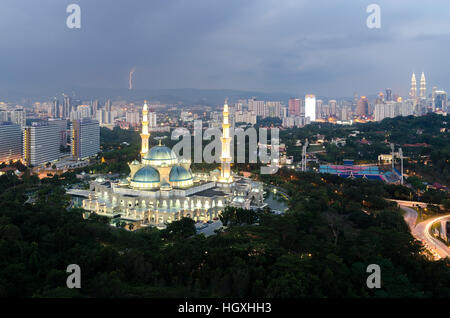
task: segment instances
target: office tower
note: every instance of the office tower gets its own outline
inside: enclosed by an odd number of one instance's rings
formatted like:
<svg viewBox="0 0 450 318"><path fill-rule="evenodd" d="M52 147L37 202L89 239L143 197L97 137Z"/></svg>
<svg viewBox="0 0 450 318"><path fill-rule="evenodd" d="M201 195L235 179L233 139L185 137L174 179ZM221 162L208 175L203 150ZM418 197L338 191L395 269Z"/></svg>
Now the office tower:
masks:
<svg viewBox="0 0 450 318"><path fill-rule="evenodd" d="M108 99L105 104L105 110L109 112L111 111L111 101L112 100Z"/></svg>
<svg viewBox="0 0 450 318"><path fill-rule="evenodd" d="M301 103L299 98L290 98L288 104L288 112L289 116L299 116L300 114L300 105Z"/></svg>
<svg viewBox="0 0 450 318"><path fill-rule="evenodd" d="M444 111L446 111L447 107L447 94L445 91L441 90L436 90L435 93L435 108Z"/></svg>
<svg viewBox="0 0 450 318"><path fill-rule="evenodd" d="M416 80L415 73L412 74L411 83L410 94L410 98L416 98L417 96L417 85Z"/></svg>
<svg viewBox="0 0 450 318"><path fill-rule="evenodd" d="M329 100L328 105L329 103L330 111L330 115L334 117L336 117L337 113L337 101L335 100Z"/></svg>
<svg viewBox="0 0 450 318"><path fill-rule="evenodd" d="M309 118L311 122L316 120L316 99L315 95L311 94L307 94L306 96L305 94L305 117L309 117Z"/></svg>
<svg viewBox="0 0 450 318"><path fill-rule="evenodd" d="M94 156L99 152L100 146L100 133L99 122L95 120L88 118L84 118L84 119L72 121L71 132L72 137L71 148L73 158L79 160L88 158Z"/></svg>
<svg viewBox="0 0 450 318"><path fill-rule="evenodd" d="M59 100L55 97L52 104L52 109L51 114L53 118L59 118L60 116L60 109Z"/></svg>
<svg viewBox="0 0 450 318"><path fill-rule="evenodd" d="M386 91L386 95L385 100L388 101L392 101L393 99L392 94L392 90L389 88L387 88Z"/></svg>
<svg viewBox="0 0 450 318"><path fill-rule="evenodd" d="M423 71L421 75L420 86L420 97L422 98L426 98L426 82L424 73Z"/></svg>
<svg viewBox="0 0 450 318"><path fill-rule="evenodd" d="M326 115L325 115L323 107L323 101L319 99L317 100L316 101L316 119L320 119L325 118Z"/></svg>
<svg viewBox="0 0 450 318"><path fill-rule="evenodd" d="M155 128L157 125L157 114L154 112L150 112L148 113L149 117L149 127L151 128Z"/></svg>
<svg viewBox="0 0 450 318"><path fill-rule="evenodd" d="M0 122L0 163L7 163L12 160L14 161L21 159L22 155L22 131L20 126L16 124L9 122Z"/></svg>
<svg viewBox="0 0 450 318"><path fill-rule="evenodd" d="M436 95L437 87L433 87L432 90L432 110L435 111L436 107L435 103L435 99Z"/></svg>
<svg viewBox="0 0 450 318"><path fill-rule="evenodd" d="M24 109L17 109L10 112L11 122L12 122L21 126L22 127L24 127L26 124L26 113Z"/></svg>
<svg viewBox="0 0 450 318"><path fill-rule="evenodd" d="M99 105L98 106L98 101L97 99L93 101L92 100L90 104L91 110L90 109L91 117L95 118L97 114L98 107Z"/></svg>
<svg viewBox="0 0 450 318"><path fill-rule="evenodd" d="M356 113L357 116L360 117L367 117L369 112L369 109L368 100L366 97L367 96L363 96L362 95L357 104Z"/></svg>
<svg viewBox="0 0 450 318"><path fill-rule="evenodd" d="M49 123L56 125L59 127L59 133L60 145L64 147L68 146L67 145L67 120L65 119L49 119Z"/></svg>
<svg viewBox="0 0 450 318"><path fill-rule="evenodd" d="M50 122L44 122L40 123L33 123L33 125L24 128L23 141L23 158L26 164L34 166L53 161L59 159L60 155L60 130L59 126Z"/></svg>
<svg viewBox="0 0 450 318"><path fill-rule="evenodd" d="M70 114L72 110L71 102L71 98L69 96L65 95L63 95L63 101L62 116L60 117L65 118L69 118Z"/></svg>

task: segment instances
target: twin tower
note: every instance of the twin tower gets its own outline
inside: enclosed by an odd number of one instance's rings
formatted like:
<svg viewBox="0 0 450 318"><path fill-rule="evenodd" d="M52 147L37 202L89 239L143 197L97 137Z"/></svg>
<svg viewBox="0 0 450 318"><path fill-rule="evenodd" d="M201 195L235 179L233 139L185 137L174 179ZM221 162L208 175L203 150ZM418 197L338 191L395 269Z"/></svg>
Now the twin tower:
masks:
<svg viewBox="0 0 450 318"><path fill-rule="evenodd" d="M412 99L419 97L422 98L426 98L426 82L424 73L422 71L420 82L420 94L421 95L417 96L417 83L415 75L415 73L412 74L411 83L410 94L409 94Z"/></svg>

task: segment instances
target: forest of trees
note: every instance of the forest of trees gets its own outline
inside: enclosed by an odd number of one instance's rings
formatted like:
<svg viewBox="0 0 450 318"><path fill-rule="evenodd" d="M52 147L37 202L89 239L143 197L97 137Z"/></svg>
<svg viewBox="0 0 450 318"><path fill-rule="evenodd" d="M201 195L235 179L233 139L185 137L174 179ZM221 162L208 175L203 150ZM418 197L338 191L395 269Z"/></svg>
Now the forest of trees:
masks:
<svg viewBox="0 0 450 318"><path fill-rule="evenodd" d="M282 185L290 194L289 211L283 215L274 215L267 210L254 212L228 209L225 214L227 228L212 236L195 235L193 220L185 219L172 223L163 231L151 228L131 232L124 229L111 227L103 217L83 219L81 209L67 210L69 199L64 193L63 185L72 180L72 175L40 181L32 177L23 182L12 174L0 176L0 290L0 296L39 297L326 297L450 297L450 272L445 261L431 262L422 254L422 245L413 239L399 209L383 199L386 190L381 183L364 180L347 180L333 176L308 173L296 173ZM366 285L368 264L380 264L382 273L382 289L368 289ZM68 289L66 285L68 264L78 264L81 269L81 289ZM30 190L38 185L35 204L25 203Z"/></svg>

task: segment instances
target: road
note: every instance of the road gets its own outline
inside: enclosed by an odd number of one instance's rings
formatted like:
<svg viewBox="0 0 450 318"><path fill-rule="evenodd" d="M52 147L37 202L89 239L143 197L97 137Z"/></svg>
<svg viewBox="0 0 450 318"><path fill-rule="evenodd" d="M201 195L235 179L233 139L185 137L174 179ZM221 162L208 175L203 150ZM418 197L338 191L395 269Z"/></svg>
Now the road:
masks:
<svg viewBox="0 0 450 318"><path fill-rule="evenodd" d="M206 237L217 234L213 231L220 228L223 226L222 221L218 220L212 223L208 224L208 226L202 229L198 230L197 229L197 234L203 233Z"/></svg>
<svg viewBox="0 0 450 318"><path fill-rule="evenodd" d="M431 227L434 223L443 221L444 220L450 220L450 215L438 216L431 218L417 224L416 223L418 217L417 212L413 209L403 205L399 205L405 212L404 217L405 221L408 225L410 227L411 233L414 237L422 242L425 246L433 255L435 259L450 257L450 248L446 244L430 235L429 231Z"/></svg>

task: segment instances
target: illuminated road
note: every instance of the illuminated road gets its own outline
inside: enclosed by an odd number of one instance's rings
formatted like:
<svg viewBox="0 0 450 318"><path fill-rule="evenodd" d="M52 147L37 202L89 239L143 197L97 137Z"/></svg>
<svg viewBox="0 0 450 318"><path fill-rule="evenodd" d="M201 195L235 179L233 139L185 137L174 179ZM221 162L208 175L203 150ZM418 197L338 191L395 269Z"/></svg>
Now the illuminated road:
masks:
<svg viewBox="0 0 450 318"><path fill-rule="evenodd" d="M414 237L422 242L425 246L433 255L435 259L450 257L450 248L446 244L430 235L429 231L431 227L434 223L443 221L444 220L450 220L450 215L439 216L431 218L420 223L416 224L417 217L417 213L414 209L404 206L400 206L405 212L404 218L409 227L410 227L411 233Z"/></svg>

